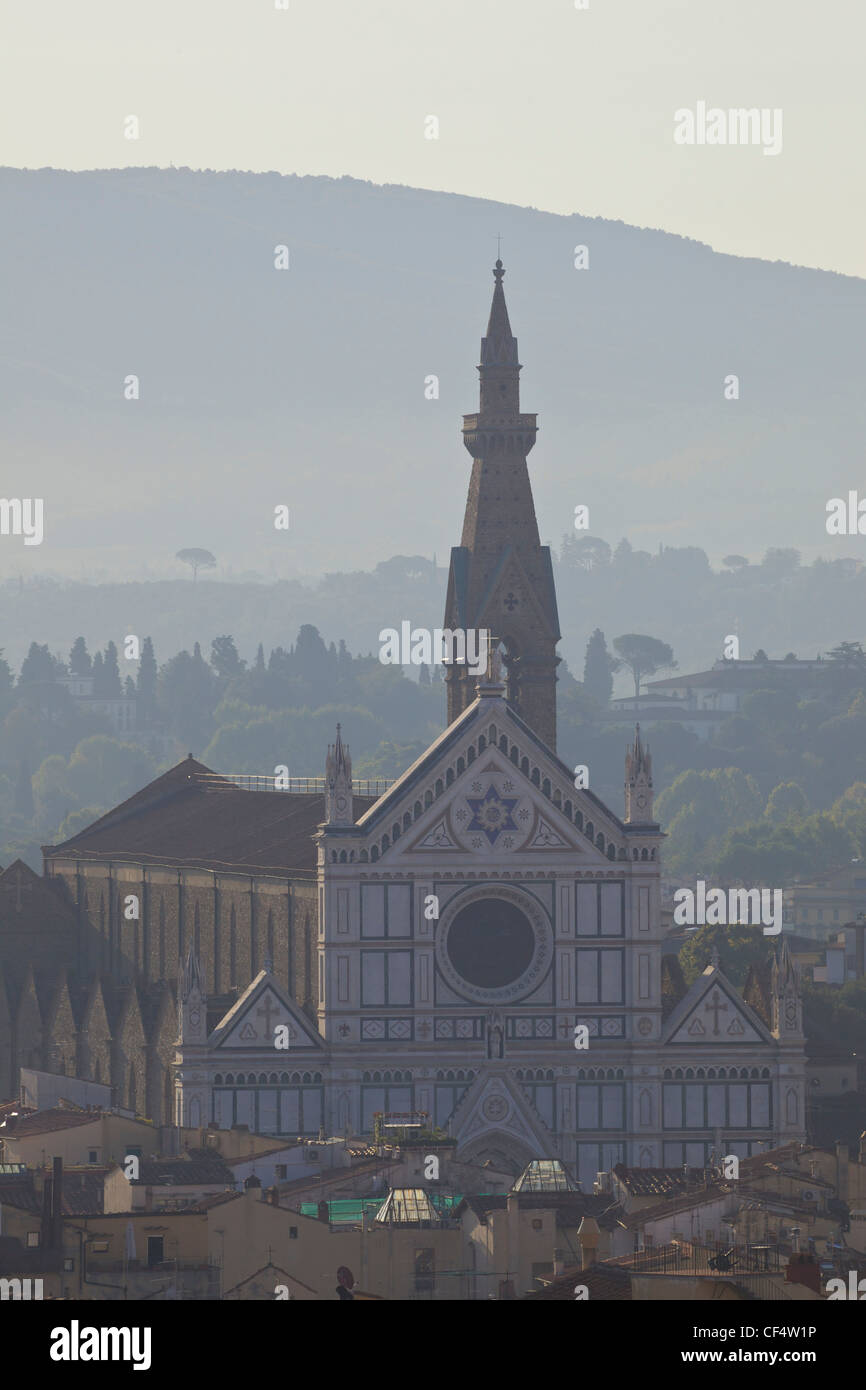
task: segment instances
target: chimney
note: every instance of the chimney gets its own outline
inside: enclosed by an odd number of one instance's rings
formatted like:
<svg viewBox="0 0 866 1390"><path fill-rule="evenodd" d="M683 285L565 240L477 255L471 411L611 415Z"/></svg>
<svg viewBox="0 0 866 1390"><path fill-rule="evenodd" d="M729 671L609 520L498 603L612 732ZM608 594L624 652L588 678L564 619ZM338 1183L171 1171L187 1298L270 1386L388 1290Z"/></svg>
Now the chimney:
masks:
<svg viewBox="0 0 866 1390"><path fill-rule="evenodd" d="M600 1232L597 1221L592 1216L584 1215L577 1232L582 1252L582 1268L585 1269L595 1263L598 1249Z"/></svg>

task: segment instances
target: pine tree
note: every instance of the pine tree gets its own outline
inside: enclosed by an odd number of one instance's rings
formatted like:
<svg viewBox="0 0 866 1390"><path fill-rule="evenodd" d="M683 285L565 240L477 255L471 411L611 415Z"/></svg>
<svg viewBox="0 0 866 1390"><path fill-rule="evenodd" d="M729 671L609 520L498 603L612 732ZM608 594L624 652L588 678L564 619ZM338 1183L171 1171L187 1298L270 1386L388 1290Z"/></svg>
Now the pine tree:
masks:
<svg viewBox="0 0 866 1390"><path fill-rule="evenodd" d="M92 661L93 693L94 697L99 698L103 697L104 693L104 663L103 654L97 650Z"/></svg>
<svg viewBox="0 0 866 1390"><path fill-rule="evenodd" d="M586 650L583 681L585 691L601 706L606 706L611 698L613 687L613 673L618 663L608 654L604 634L600 629L596 628L588 641Z"/></svg>
<svg viewBox="0 0 866 1390"><path fill-rule="evenodd" d="M70 675L85 676L91 674L92 662L83 636L79 636L75 641L71 649L69 659L69 671Z"/></svg>
<svg viewBox="0 0 866 1390"><path fill-rule="evenodd" d="M113 641L109 641L105 650L102 677L104 692L104 697L113 699L122 697L122 685L119 670L117 647Z"/></svg>
<svg viewBox="0 0 866 1390"><path fill-rule="evenodd" d="M136 692L139 703L138 717L143 727L153 723L156 712L157 667L152 640L148 635L143 641L136 681Z"/></svg>

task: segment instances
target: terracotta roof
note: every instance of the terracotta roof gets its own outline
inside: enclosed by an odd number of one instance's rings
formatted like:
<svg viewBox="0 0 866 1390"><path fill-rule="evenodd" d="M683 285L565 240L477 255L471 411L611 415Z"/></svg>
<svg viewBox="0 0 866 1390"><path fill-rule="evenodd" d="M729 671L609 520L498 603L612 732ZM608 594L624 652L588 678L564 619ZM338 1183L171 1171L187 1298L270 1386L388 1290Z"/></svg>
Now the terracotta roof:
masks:
<svg viewBox="0 0 866 1390"><path fill-rule="evenodd" d="M665 1196L678 1195L690 1187L694 1189L695 1185L694 1181L689 1182L681 1168L673 1169L649 1168L630 1168L618 1163L612 1171L628 1193L634 1196Z"/></svg>
<svg viewBox="0 0 866 1390"><path fill-rule="evenodd" d="M139 1165L139 1178L131 1180L133 1185L153 1187L167 1186L232 1185L235 1181L235 1175L222 1159L210 1154L207 1158L194 1157L184 1158L141 1158Z"/></svg>
<svg viewBox="0 0 866 1390"><path fill-rule="evenodd" d="M2 1124L6 1137L16 1139L91 1124L101 1119L104 1112L98 1111L79 1112L62 1109L48 1109L21 1116L17 1118L8 1117Z"/></svg>
<svg viewBox="0 0 866 1390"><path fill-rule="evenodd" d="M193 759L186 759L78 834L59 845L42 847L46 859L71 857L91 860L109 857L129 862L200 866L217 870L234 869L282 874L300 872L313 877L316 867L316 852L312 837L325 818L324 794L243 790ZM354 797L356 818L375 804L376 797Z"/></svg>
<svg viewBox="0 0 866 1390"><path fill-rule="evenodd" d="M99 1215L103 1214L105 1167L84 1170L74 1170L64 1169L63 1176L61 1209L63 1215L70 1216ZM35 1189L35 1171L31 1169L19 1179L0 1179L0 1205L30 1212L35 1215L41 1215L43 1208L43 1196Z"/></svg>
<svg viewBox="0 0 866 1390"><path fill-rule="evenodd" d="M627 1270L615 1265L602 1264L582 1269L575 1267L552 1279L545 1289L522 1296L524 1301L565 1301L576 1302L575 1289L579 1284L586 1287L590 1304L600 1301L631 1301L631 1279Z"/></svg>

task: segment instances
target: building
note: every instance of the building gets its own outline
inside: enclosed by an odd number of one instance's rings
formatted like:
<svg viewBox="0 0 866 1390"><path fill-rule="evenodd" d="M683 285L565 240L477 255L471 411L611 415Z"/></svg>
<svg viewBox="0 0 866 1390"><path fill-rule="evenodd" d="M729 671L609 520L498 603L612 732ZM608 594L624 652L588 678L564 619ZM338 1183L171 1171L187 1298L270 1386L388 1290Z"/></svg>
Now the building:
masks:
<svg viewBox="0 0 866 1390"><path fill-rule="evenodd" d="M667 989L662 963L660 879L663 832L653 817L652 762L638 732L627 754L623 816L581 787L556 752L557 609L549 553L540 543L526 461L536 437L536 417L520 410L518 356L497 261L489 323L481 346L479 411L463 419L472 466L461 543L452 553L445 607L446 629L490 632L490 661L480 677L458 658L447 669L449 725L437 740L388 788L358 785L339 726L320 782L276 792L271 781L220 776L190 757L62 845L44 847L45 877L29 886L63 908L70 986L48 973L11 979L6 1023L0 1011L0 1043L11 1062L112 1084L115 1105L190 1128L242 1126L283 1140L373 1132L382 1115L449 1133L461 1162L485 1163L516 1177L532 1159L559 1159L577 1171L584 1189L615 1163L652 1167L703 1162L720 1145L741 1156L804 1135L805 1081L798 975L787 951L740 996L712 962L687 992Z"/></svg>

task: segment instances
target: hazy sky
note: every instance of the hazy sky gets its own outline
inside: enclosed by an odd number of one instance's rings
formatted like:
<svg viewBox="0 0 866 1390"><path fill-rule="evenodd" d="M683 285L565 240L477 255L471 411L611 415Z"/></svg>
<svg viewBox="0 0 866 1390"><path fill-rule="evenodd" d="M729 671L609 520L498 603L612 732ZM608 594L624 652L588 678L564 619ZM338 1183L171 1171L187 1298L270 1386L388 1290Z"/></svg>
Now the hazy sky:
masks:
<svg viewBox="0 0 866 1390"><path fill-rule="evenodd" d="M601 216L688 235L725 252L866 275L863 53L866 49L866 7L858 0L591 0L583 11L571 0L286 0L197 0L0 0L0 164L23 167L100 168L145 165L342 175L467 194L559 212ZM782 110L782 150L774 157L758 146L675 145L674 111L701 103L720 108L751 107ZM137 116L140 138L125 139L124 121ZM424 138L428 116L438 117L439 139Z"/></svg>

